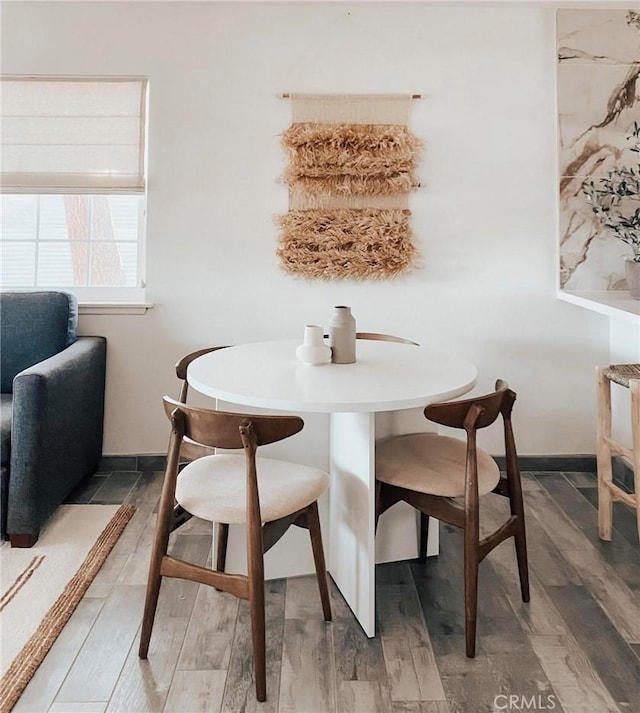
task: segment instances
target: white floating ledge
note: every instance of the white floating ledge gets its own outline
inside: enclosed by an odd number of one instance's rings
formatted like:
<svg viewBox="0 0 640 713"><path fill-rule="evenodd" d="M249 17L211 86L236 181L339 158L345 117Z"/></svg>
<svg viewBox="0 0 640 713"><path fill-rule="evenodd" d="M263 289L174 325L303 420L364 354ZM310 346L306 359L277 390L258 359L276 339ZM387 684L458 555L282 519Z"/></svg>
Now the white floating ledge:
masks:
<svg viewBox="0 0 640 713"><path fill-rule="evenodd" d="M559 299L598 313L639 326L640 326L640 301L632 299L627 291L581 291L559 290L558 295Z"/></svg>

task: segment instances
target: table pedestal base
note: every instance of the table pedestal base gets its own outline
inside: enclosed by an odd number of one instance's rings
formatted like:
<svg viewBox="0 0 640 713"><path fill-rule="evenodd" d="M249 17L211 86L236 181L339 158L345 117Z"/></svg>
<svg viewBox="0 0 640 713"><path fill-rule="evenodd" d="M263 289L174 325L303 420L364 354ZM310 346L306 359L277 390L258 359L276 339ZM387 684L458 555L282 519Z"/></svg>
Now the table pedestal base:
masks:
<svg viewBox="0 0 640 713"><path fill-rule="evenodd" d="M400 502L381 516L376 537L375 522L375 438L423 429L426 423L421 411L417 414L397 413L338 412L330 415L328 424L324 415L303 415L309 423L294 443L286 442L264 447L260 455L295 461L328 469L332 477L329 491L320 498L319 504L327 569L367 636L375 637L375 563L410 559L418 556L418 514L414 509ZM307 531L292 526L278 544L265 555L265 579L312 574L315 570ZM227 572L246 573L246 535L244 526L230 526L227 559ZM428 554L438 554L438 522L432 517L430 521ZM329 446L318 449L317 440L325 442L328 435ZM224 410L234 410L234 405L218 404ZM328 464L321 456L329 452Z"/></svg>
<svg viewBox="0 0 640 713"><path fill-rule="evenodd" d="M375 637L375 499L372 495L375 485L374 453L375 449L375 415L371 413L335 413L330 416L330 468L331 478L329 511L330 515L328 568L331 575L368 637Z"/></svg>

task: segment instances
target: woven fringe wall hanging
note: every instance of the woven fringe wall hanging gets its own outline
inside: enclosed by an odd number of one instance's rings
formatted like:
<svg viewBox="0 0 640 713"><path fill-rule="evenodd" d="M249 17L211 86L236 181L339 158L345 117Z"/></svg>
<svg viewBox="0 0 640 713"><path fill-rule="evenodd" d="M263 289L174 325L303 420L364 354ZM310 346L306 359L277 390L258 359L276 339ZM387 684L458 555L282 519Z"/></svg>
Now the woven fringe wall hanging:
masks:
<svg viewBox="0 0 640 713"><path fill-rule="evenodd" d="M413 242L408 205L408 193L418 185L415 174L421 142L407 127L412 95L291 95L294 120L281 139L288 156L284 179L289 188L289 212L279 218L280 240L277 253L281 266L286 272L312 278L384 279L394 277L416 266L418 252Z"/></svg>

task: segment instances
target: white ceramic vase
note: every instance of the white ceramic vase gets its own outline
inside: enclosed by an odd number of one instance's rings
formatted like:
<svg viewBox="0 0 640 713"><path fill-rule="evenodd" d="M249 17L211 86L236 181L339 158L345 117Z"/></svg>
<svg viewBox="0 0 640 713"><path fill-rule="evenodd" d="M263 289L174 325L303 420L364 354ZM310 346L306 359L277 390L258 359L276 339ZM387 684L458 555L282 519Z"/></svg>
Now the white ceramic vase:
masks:
<svg viewBox="0 0 640 713"><path fill-rule="evenodd" d="M320 365L331 361L331 348L324 343L323 334L323 327L319 325L306 325L304 331L304 341L296 350L296 356L298 360L305 364L312 365Z"/></svg>
<svg viewBox="0 0 640 713"><path fill-rule="evenodd" d="M625 259L625 274L627 282L628 290L632 299L640 300L640 263L630 258Z"/></svg>
<svg viewBox="0 0 640 713"><path fill-rule="evenodd" d="M356 362L356 329L355 320L352 314L349 306L334 306L334 311L329 324L329 344L332 350L332 362L341 364L352 363Z"/></svg>

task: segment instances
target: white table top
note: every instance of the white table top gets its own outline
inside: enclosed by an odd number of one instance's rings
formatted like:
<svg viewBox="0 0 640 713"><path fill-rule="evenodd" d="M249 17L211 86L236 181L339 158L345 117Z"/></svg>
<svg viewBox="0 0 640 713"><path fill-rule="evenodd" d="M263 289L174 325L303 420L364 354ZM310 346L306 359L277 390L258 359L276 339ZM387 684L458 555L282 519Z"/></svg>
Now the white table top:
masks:
<svg viewBox="0 0 640 713"><path fill-rule="evenodd" d="M476 384L477 368L464 359L426 347L380 341L358 340L355 364L326 364L319 366L304 365L297 360L295 351L301 340L284 340L245 344L219 350L200 357L189 365L187 376L189 384L199 392L231 403L275 410L316 413L389 411L412 408L450 399L467 392Z"/></svg>

